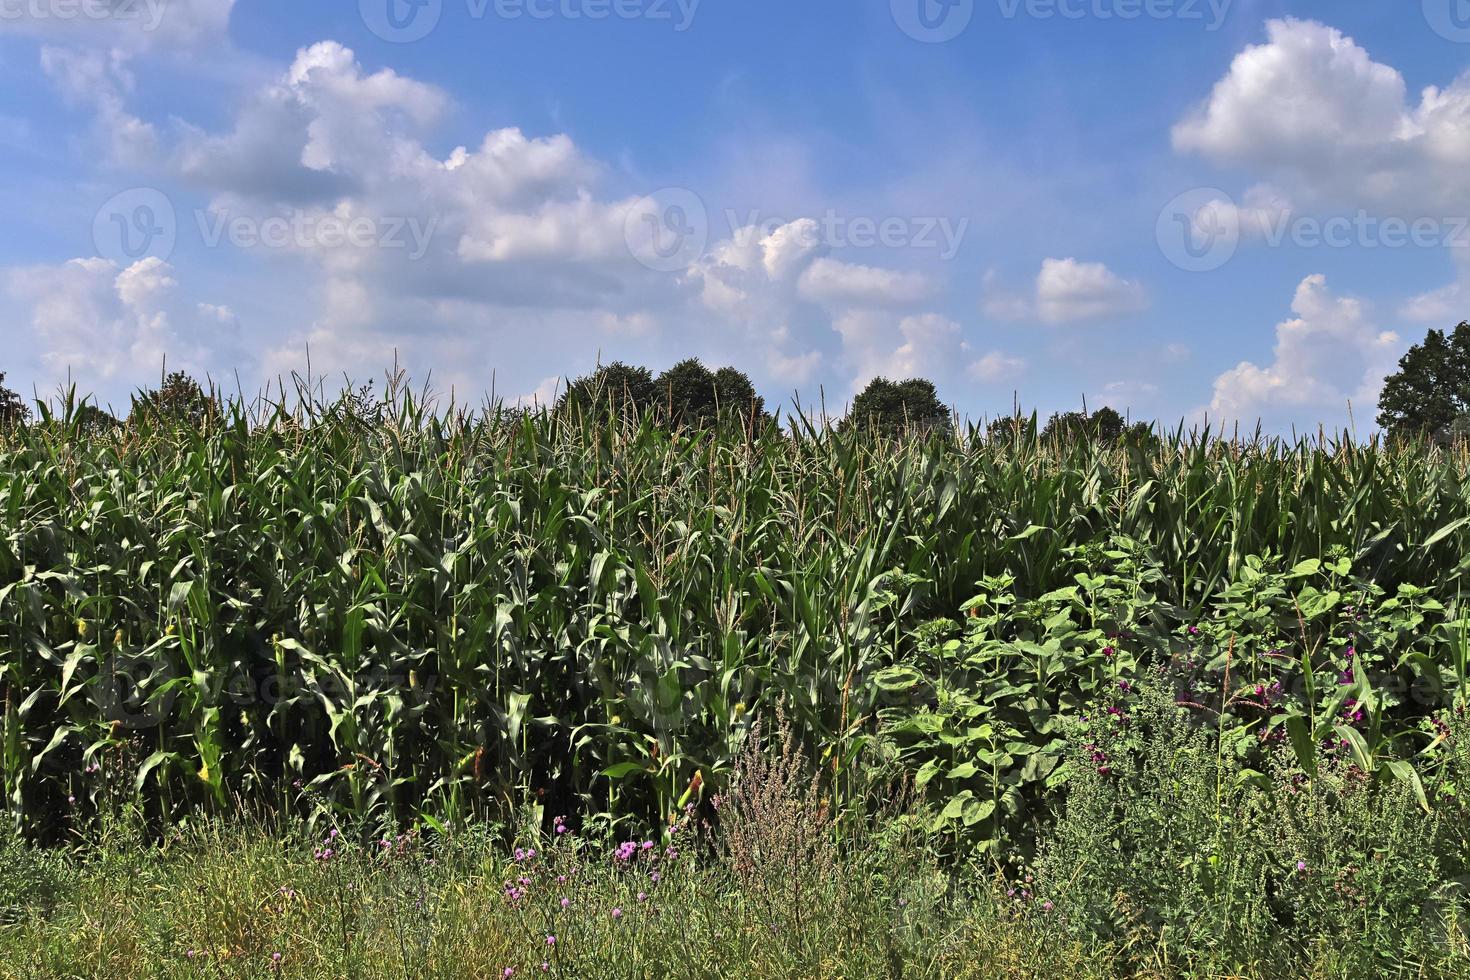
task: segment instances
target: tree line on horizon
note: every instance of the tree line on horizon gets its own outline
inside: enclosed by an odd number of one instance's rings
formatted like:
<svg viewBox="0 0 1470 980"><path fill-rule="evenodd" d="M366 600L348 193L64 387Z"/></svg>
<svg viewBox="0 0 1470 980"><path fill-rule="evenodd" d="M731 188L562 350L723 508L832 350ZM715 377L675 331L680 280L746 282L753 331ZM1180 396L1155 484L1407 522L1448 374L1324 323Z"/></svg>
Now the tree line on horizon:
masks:
<svg viewBox="0 0 1470 980"><path fill-rule="evenodd" d="M753 432L774 420L747 374L729 366L712 371L696 358L688 358L656 375L646 367L614 361L570 382L551 409L556 412L594 413L629 420L648 415L668 428L705 429L734 424ZM854 398L850 412L836 424L839 431L860 429L893 435L904 433L951 435L955 428L955 413L941 401L934 383L922 377L897 381L877 376ZM130 412L122 419L88 402L77 407L73 421L93 432L163 418L197 428L222 409L220 399L183 371L168 374L157 387L133 396ZM1104 407L1095 411L1055 413L1042 430L1042 436L1087 437L1110 443L1126 437L1144 439L1151 432L1147 423L1128 423L1115 409ZM383 404L369 385L343 391L340 402L358 419L381 418ZM20 396L4 386L5 375L0 372L0 424L27 421L32 414ZM991 438L1006 438L1029 427L1030 420L1019 415L996 418L988 426Z"/></svg>
<svg viewBox="0 0 1470 980"><path fill-rule="evenodd" d="M773 420L748 374L728 365L712 371L697 358L687 358L656 375L650 369L616 360L568 383L553 410L603 414L628 420L648 415L669 428L703 429L732 424L754 431ZM1441 443L1470 438L1470 322L1462 322L1451 331L1432 330L1400 359L1397 371L1385 379L1376 422L1393 438L1425 437ZM849 413L837 424L840 432L856 428L888 434L909 433L948 436L955 430L955 413L943 403L933 382L922 378L896 380L876 376L854 399ZM162 418L197 427L222 408L219 398L186 373L176 371L165 376L158 387L134 394L125 420L87 401L76 408L73 423L91 431ZM1086 439L1111 444L1122 442L1145 444L1157 438L1148 422L1130 422L1111 406L1100 409L1053 413L1040 431L1042 438ZM33 414L25 399L5 385L6 374L0 371L0 427L27 422ZM344 391L342 400L357 417L381 417L383 404L368 386ZM991 439L1008 438L1032 424L1018 412L991 420L987 432Z"/></svg>

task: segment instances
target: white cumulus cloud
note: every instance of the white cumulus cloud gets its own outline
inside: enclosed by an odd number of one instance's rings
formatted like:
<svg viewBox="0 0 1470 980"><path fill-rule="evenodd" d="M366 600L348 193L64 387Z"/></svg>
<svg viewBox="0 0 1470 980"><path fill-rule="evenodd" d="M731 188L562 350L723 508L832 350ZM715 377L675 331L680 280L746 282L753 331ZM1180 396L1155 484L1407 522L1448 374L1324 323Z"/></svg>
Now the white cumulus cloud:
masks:
<svg viewBox="0 0 1470 980"><path fill-rule="evenodd" d="M1070 258L1045 258L1030 293L1011 291L1002 286L993 270L985 275L982 308L988 317L1005 320L1036 320L1055 325L1097 319L1121 317L1145 311L1151 306L1148 293L1140 283L1120 277L1101 262L1084 262Z"/></svg>
<svg viewBox="0 0 1470 980"><path fill-rule="evenodd" d="M988 382L997 382L1011 380L1025 371L1027 364L1025 359L1007 354L1001 351L990 351L969 365L969 374L977 379Z"/></svg>
<svg viewBox="0 0 1470 980"><path fill-rule="evenodd" d="M1334 295L1323 275L1312 275L1300 282L1292 302L1293 317L1277 325L1273 360L1265 365L1246 360L1216 378L1208 413L1213 421L1239 421L1250 427L1259 419L1275 424L1290 418L1344 418L1350 401L1356 418L1371 423L1384 378L1390 373L1403 347L1397 334L1376 327L1366 306L1358 299Z"/></svg>
<svg viewBox="0 0 1470 980"><path fill-rule="evenodd" d="M1374 60L1367 50L1335 28L1314 21L1289 18L1267 22L1267 41L1242 50L1205 102L1173 128L1173 146L1223 164L1252 168L1309 205L1368 207L1406 218L1461 213L1470 201L1470 185L1462 178L1470 161L1470 75L1461 75L1445 87L1427 86L1414 102L1399 70Z"/></svg>
<svg viewBox="0 0 1470 980"><path fill-rule="evenodd" d="M1122 279L1100 262L1080 262L1073 258L1058 259L1050 258L1044 261L1036 283L1037 311L1042 320L1049 323L1064 323L1088 319L1120 316L1143 311L1150 305L1147 295L1140 283Z"/></svg>
<svg viewBox="0 0 1470 980"><path fill-rule="evenodd" d="M831 258L820 258L813 262L802 275L799 285L803 295L813 300L840 307L865 306L870 307L907 306L921 302L933 294L935 286L926 275L916 272L905 272L847 263Z"/></svg>
<svg viewBox="0 0 1470 980"><path fill-rule="evenodd" d="M126 380L157 376L166 358L170 367L205 373L219 365L216 354L239 355L236 317L225 307L189 301L180 291L173 267L157 258L146 258L124 269L102 258L79 258L57 265L24 267L8 270L1 283L6 293L29 305L29 327L43 344L42 362L60 377L70 372L86 392L119 375Z"/></svg>

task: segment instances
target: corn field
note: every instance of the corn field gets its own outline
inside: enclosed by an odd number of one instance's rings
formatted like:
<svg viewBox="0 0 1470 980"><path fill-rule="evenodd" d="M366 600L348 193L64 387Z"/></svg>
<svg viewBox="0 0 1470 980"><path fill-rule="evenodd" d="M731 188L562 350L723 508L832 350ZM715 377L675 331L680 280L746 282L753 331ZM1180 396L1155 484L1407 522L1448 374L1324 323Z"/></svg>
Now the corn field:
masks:
<svg viewBox="0 0 1470 980"><path fill-rule="evenodd" d="M450 823L499 819L515 807L649 823L721 789L752 721L782 705L845 804L895 779L919 790L940 828L988 841L1043 812L1069 765L1057 721L1165 669L1194 670L1192 698L1261 742L1277 736L1309 766L1319 751L1350 751L1361 766L1433 794L1434 718L1466 702L1466 641L1458 600L1470 561L1470 457L1457 450L1340 442L1231 442L1178 433L1148 447L1046 443L1025 425L1010 439L887 438L810 426L696 433L550 413L434 413L405 395L370 420L334 410L232 407L196 428L148 424L89 434L71 409L0 436L0 763L9 818L32 835L73 822L120 780L155 820L175 820L252 801L292 809L304 798L368 820ZM1285 679L1284 695L1253 714L1240 703Z"/></svg>

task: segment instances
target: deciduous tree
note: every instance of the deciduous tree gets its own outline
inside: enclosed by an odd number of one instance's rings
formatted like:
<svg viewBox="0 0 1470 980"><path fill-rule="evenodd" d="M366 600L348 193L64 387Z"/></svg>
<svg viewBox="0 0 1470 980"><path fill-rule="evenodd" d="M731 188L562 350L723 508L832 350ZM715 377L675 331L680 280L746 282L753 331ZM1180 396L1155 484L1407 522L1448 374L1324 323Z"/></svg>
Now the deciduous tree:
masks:
<svg viewBox="0 0 1470 980"><path fill-rule="evenodd" d="M181 423L196 428L202 427L206 419L219 413L219 405L215 398L204 391L199 383L187 374L177 371L166 376L158 389L134 396L128 422L134 425L144 421L168 421Z"/></svg>
<svg viewBox="0 0 1470 980"><path fill-rule="evenodd" d="M28 420L30 416L30 410L25 401L18 393L5 386L5 373L0 371L0 425L13 425Z"/></svg>
<svg viewBox="0 0 1470 980"><path fill-rule="evenodd" d="M571 382L558 404L558 408L573 408L586 413L607 412L618 417L635 418L654 404L657 392L651 372L646 368L615 361L610 364L598 367L594 372Z"/></svg>
<svg viewBox="0 0 1470 980"><path fill-rule="evenodd" d="M660 415L672 425L699 428L711 427L722 419L759 420L765 417L764 404L747 375L731 366L712 372L695 357L680 362L659 375L655 382Z"/></svg>
<svg viewBox="0 0 1470 980"><path fill-rule="evenodd" d="M951 433L953 429L953 418L949 409L940 401L934 383L924 379L912 379L896 382L880 377L872 380L854 400L851 411L843 426L866 428L893 434L912 431Z"/></svg>
<svg viewBox="0 0 1470 980"><path fill-rule="evenodd" d="M1470 323L1462 322L1447 336L1444 331L1430 330L1422 344L1414 345L1399 361L1399 370L1387 378L1379 398L1378 424L1395 436L1423 435L1439 438L1449 435L1456 420L1470 412Z"/></svg>

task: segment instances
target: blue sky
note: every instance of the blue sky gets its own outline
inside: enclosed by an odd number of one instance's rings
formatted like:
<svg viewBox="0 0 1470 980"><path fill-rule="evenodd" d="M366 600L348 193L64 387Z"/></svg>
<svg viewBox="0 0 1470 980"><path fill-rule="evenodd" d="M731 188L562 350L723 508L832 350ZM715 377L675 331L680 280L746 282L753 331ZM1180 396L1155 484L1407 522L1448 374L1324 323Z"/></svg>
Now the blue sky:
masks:
<svg viewBox="0 0 1470 980"><path fill-rule="evenodd" d="M466 0L0 0L0 315L9 385L47 395L68 378L117 407L168 364L253 390L294 370L373 379L394 361L464 400L553 398L559 380L616 357L662 367L689 354L745 369L771 401L824 399L834 414L874 375L933 377L945 398L969 416L1111 404L1140 418L1256 424L1281 432L1348 425L1371 429L1378 383L1412 341L1466 318L1470 200L1470 11L1461 0L1390 3L1265 0Z"/></svg>

